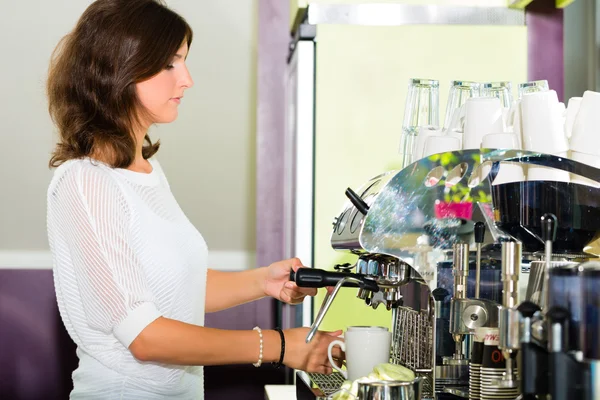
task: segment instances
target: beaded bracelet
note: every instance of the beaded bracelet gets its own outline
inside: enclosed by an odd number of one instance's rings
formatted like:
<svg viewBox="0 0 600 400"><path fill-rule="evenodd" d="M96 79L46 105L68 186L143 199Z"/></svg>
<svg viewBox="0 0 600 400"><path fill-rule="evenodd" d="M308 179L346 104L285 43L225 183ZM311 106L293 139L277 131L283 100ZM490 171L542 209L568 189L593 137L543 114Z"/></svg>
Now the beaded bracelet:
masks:
<svg viewBox="0 0 600 400"><path fill-rule="evenodd" d="M253 363L253 367L254 366L258 368L262 365L263 357L263 337L262 330L257 326L252 329L257 331L259 335L260 340L259 351L259 357L257 363Z"/></svg>

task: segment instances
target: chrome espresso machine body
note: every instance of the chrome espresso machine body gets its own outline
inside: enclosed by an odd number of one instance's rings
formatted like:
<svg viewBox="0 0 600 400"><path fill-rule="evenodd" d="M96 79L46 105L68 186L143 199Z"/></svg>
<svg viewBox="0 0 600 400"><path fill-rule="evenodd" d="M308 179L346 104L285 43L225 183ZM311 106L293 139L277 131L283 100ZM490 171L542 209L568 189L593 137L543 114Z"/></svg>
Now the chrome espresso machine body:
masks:
<svg viewBox="0 0 600 400"><path fill-rule="evenodd" d="M600 333L598 317L600 285L600 263L585 261L597 257L586 247L600 236L600 170L564 158L516 150L465 150L434 155L420 160L399 171L391 171L373 178L356 191L347 189L348 200L334 223L331 241L333 249L352 252L358 258L354 265L337 266L335 272L307 268L299 270L292 278L301 286L336 286L326 297L306 339L311 340L339 290L347 286L358 287L357 296L372 308L385 307L391 311L393 334L390 362L411 368L422 381L422 399L486 398L474 392L471 358L475 332L481 328L495 328L499 335L498 348L504 359L503 374L490 385L524 398L600 399L598 372ZM502 173L508 164L509 168L535 166L566 171L586 180L587 184L547 181L502 182ZM298 398L325 398L336 391L344 378L311 374L297 379ZM565 379L556 379L557 373L564 373Z"/></svg>

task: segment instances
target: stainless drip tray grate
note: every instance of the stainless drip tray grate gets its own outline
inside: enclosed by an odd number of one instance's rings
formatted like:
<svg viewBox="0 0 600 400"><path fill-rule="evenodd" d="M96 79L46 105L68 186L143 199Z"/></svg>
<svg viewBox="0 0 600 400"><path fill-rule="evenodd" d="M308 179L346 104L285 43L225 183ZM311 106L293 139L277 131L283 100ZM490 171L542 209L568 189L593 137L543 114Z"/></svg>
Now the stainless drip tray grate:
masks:
<svg viewBox="0 0 600 400"><path fill-rule="evenodd" d="M308 374L312 382L320 388L324 395L329 396L333 394L339 390L345 380L343 376L339 372L335 372L329 375L310 373Z"/></svg>
<svg viewBox="0 0 600 400"><path fill-rule="evenodd" d="M424 311L420 312L407 307L397 307L394 334L392 341L391 363L402 365L413 370L419 376L423 378L423 399L432 398L434 393L432 368L433 330L430 316ZM312 382L327 396L334 394L340 389L345 379L340 373L335 372L330 375L316 374L307 374Z"/></svg>
<svg viewBox="0 0 600 400"><path fill-rule="evenodd" d="M415 371L422 370L432 370L433 329L428 312L421 312L405 307L398 307L396 317L392 353L392 362L396 364L401 364Z"/></svg>
<svg viewBox="0 0 600 400"><path fill-rule="evenodd" d="M433 327L431 318L427 312L423 311L417 311L411 308L405 307L398 307L396 311L396 318L394 322L394 335L392 342L391 363L402 365L414 371L416 375L423 378L423 398L433 398L434 391L433 378Z"/></svg>

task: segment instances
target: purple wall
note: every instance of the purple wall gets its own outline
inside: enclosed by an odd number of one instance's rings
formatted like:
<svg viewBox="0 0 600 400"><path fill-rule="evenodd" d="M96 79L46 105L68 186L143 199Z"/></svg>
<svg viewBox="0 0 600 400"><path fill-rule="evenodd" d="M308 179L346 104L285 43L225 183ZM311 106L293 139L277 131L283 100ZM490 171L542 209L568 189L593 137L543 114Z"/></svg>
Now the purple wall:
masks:
<svg viewBox="0 0 600 400"><path fill-rule="evenodd" d="M290 35L289 30L289 0L259 0L258 54L257 109L257 222L257 265L267 265L284 257L283 218L284 204L283 200L284 188L283 183L285 111L285 93L284 80Z"/></svg>
<svg viewBox="0 0 600 400"><path fill-rule="evenodd" d="M0 270L0 399L22 400L55 399L67 399L72 386L71 373L76 366L75 345L68 336L58 313L55 297L51 270Z"/></svg>
<svg viewBox="0 0 600 400"><path fill-rule="evenodd" d="M538 0L531 3L526 10L526 20L528 36L528 80L548 79L549 87L557 92L560 101L564 101L564 54L563 31L563 9L555 9L554 0Z"/></svg>

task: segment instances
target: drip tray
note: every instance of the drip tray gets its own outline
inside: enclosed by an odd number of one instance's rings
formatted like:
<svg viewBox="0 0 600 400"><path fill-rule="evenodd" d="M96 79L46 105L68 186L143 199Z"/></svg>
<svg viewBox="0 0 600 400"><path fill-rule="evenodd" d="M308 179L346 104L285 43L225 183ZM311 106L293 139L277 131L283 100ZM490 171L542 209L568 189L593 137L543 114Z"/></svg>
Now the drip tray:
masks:
<svg viewBox="0 0 600 400"><path fill-rule="evenodd" d="M308 374L312 382L327 396L331 395L337 392L341 387L345 380L345 378L339 373L335 372L330 375L318 374Z"/></svg>
<svg viewBox="0 0 600 400"><path fill-rule="evenodd" d="M339 391L345 379L339 372L335 372L330 375L308 373L302 372L297 372L296 377L297 399L300 400L311 400L315 399L322 400L326 400L330 399L332 395Z"/></svg>

